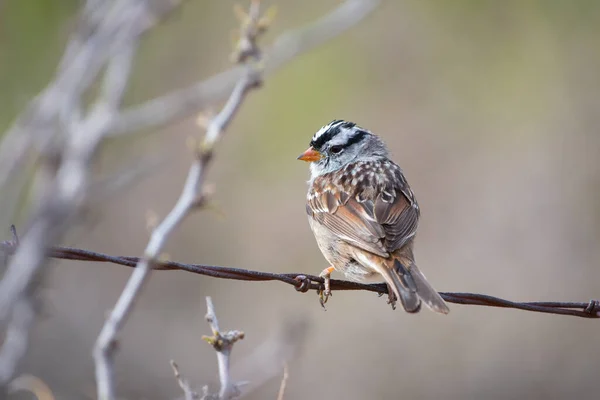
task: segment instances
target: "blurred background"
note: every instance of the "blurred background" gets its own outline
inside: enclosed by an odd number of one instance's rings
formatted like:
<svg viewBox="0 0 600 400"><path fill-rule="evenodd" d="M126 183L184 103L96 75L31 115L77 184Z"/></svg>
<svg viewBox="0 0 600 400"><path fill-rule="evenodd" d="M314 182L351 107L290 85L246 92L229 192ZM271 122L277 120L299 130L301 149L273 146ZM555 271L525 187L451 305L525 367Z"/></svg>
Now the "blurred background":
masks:
<svg viewBox="0 0 600 400"><path fill-rule="evenodd" d="M308 166L295 159L307 146L314 131L335 118L351 120L383 136L421 202L422 216L416 248L417 262L437 290L485 293L519 301L584 301L600 297L600 133L600 1L434 1L404 0L385 3L349 32L300 57L268 79L262 89L251 94L219 146L209 179L215 183L218 212L207 210L192 215L171 238L166 250L172 260L281 272L319 273L326 266L309 229L304 209ZM325 398L438 399L597 399L600 362L597 321L481 307L451 305L451 314L442 317L426 310L415 316L391 310L384 298L364 292L336 292L323 312L314 293L300 294L285 284L224 281L179 272L155 272L122 334L116 366L119 396L129 399L173 399L181 394L168 363L173 358L195 386L218 383L215 351L200 339L210 331L204 320L206 295L212 295L222 328L245 330L246 338L233 351L234 380L250 380L265 367L252 364L252 353L280 331L293 348L285 399ZM29 352L19 371L43 378L59 399L94 398L95 388L91 349L108 310L113 306L131 271L124 267L91 263L55 262L41 293L44 305L32 335ZM191 158L185 139L203 135L191 117L158 132L112 141L104 147L98 173L107 174L129 168L148 154L162 163L127 188L94 203L92 217L62 244L119 255L140 256L149 236L146 224L149 212L163 218L179 195ZM144 38L125 103L132 104L187 85L229 67L230 33L237 25L230 1L189 1L166 23ZM6 0L0 3L0 129L4 132L25 105L50 80L74 21L80 1ZM278 7L277 17L263 44L289 29L305 25L338 5L339 1L266 1ZM247 398L256 399L276 398L281 376L280 371ZM22 222L26 210L1 210L3 220Z"/></svg>

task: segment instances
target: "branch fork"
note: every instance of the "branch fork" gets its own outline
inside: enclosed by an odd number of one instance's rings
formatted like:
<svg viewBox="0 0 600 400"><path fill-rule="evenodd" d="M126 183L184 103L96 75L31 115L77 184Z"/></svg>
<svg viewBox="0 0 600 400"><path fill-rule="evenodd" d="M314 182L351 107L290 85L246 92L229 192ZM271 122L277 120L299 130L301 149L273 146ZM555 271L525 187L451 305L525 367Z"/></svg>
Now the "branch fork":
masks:
<svg viewBox="0 0 600 400"><path fill-rule="evenodd" d="M55 247L87 206L86 200L91 196L91 171L97 151L105 139L162 126L184 117L190 116L231 96L220 113L209 120L202 149L196 149L183 192L174 208L160 224L156 224L143 257L127 257L127 266L136 268L112 311L107 318L94 348L97 387L99 400L114 400L113 362L117 338L152 270L171 263L161 258L162 250L169 236L189 212L201 206L206 207L207 197L205 177L215 145L238 110L248 91L261 85L264 74L271 74L300 54L328 41L358 23L376 7L381 0L347 0L312 25L285 34L275 41L268 54L269 64L264 66L258 40L270 25L274 15L273 7L261 16L259 0L253 0L248 11L236 8L240 24L232 58L239 65L205 80L129 108L123 108L121 102L126 89L135 53L142 35L166 18L184 0L171 0L157 6L146 0L124 0L109 2L85 0L77 27L68 43L54 79L29 105L9 130L2 137L0 148L0 189L5 190L7 185L26 164L32 151L43 160L36 169L39 178L35 188L36 200L20 244L15 234L12 241L0 242L0 263L10 261L0 283L0 319L19 330L19 347L6 340L0 351L0 387L7 383L27 347L29 313L27 305L35 294L49 258L55 258L62 251ZM102 79L97 101L88 107L84 105L88 88ZM84 261L80 255L67 258ZM228 339L242 338L238 334Z"/></svg>
<svg viewBox="0 0 600 400"><path fill-rule="evenodd" d="M217 357L219 370L219 375L221 387L219 393L218 399L223 400L227 400L239 396L240 392L239 387L245 383L232 383L230 376L230 355L234 344L238 341L244 338L244 332L236 330L232 331L221 332L219 326L211 297L207 296L206 299L207 309L207 313L205 317L211 328L212 332L212 336L204 336L201 338L211 345L217 353Z"/></svg>

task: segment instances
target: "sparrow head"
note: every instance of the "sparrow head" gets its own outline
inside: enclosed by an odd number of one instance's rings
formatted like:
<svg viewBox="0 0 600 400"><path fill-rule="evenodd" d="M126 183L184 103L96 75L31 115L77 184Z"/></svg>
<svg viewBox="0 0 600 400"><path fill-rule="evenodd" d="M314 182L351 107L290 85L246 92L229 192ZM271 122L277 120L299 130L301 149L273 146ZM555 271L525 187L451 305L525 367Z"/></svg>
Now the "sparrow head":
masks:
<svg viewBox="0 0 600 400"><path fill-rule="evenodd" d="M310 142L310 147L297 159L312 163L310 166L312 178L321 175L338 170L353 162L377 160L387 157L388 153L386 146L379 137L351 122L340 120L334 120L317 131Z"/></svg>

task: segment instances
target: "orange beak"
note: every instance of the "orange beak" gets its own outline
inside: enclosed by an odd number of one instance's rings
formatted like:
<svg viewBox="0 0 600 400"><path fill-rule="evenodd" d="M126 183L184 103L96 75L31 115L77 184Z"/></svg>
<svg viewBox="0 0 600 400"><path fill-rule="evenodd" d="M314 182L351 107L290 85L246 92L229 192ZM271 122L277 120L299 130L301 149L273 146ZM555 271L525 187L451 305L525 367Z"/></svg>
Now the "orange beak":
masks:
<svg viewBox="0 0 600 400"><path fill-rule="evenodd" d="M300 160L307 162L313 162L318 161L323 158L323 155L312 147L309 147L305 152L300 155L297 159Z"/></svg>

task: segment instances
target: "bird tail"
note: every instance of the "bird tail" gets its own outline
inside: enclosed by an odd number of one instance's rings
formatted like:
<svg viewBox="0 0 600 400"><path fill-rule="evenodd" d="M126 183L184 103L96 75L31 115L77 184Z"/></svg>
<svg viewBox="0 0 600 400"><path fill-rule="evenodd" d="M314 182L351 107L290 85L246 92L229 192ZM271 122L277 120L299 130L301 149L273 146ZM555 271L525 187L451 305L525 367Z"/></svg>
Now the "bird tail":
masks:
<svg viewBox="0 0 600 400"><path fill-rule="evenodd" d="M383 268L386 272L382 275L396 296L401 302L406 312L413 313L420 311L422 301L432 310L446 315L449 311L448 306L439 294L429 283L417 267L413 261L406 267L396 258L394 258L391 265L387 268Z"/></svg>

